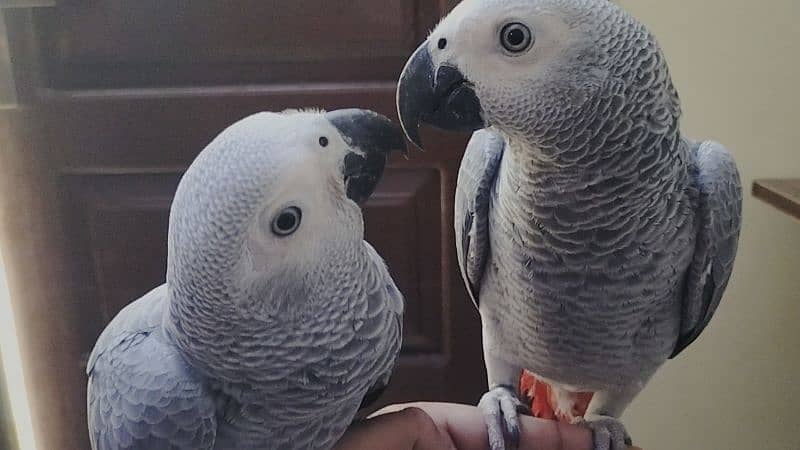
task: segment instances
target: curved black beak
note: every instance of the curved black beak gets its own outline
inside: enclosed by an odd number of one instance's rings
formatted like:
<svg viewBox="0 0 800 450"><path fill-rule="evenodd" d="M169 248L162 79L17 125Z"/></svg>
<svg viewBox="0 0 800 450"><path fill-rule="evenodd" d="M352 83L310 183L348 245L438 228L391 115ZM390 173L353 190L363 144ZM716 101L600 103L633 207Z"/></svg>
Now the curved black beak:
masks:
<svg viewBox="0 0 800 450"><path fill-rule="evenodd" d="M471 132L485 127L480 102L471 84L457 68L445 64L435 69L426 40L415 52L407 63L400 77L397 94L398 112L402 126L408 138L422 149L422 144L419 132L420 123L425 123L441 129L452 131Z"/></svg>
<svg viewBox="0 0 800 450"><path fill-rule="evenodd" d="M343 174L348 198L360 204L367 200L372 193L383 175L384 169L391 151L398 150L406 153L406 145L402 130L389 119L373 111L358 109L346 109L326 113L325 117L338 131L351 150L346 156L343 165Z"/></svg>

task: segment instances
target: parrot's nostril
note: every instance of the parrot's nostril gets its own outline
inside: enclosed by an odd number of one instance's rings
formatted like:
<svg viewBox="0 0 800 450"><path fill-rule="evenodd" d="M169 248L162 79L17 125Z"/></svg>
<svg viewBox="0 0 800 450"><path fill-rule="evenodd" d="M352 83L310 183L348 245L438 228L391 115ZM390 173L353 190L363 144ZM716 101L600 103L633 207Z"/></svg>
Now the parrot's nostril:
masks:
<svg viewBox="0 0 800 450"><path fill-rule="evenodd" d="M438 42L438 48L441 50L445 49L447 47L448 43L447 39L445 38L441 38Z"/></svg>

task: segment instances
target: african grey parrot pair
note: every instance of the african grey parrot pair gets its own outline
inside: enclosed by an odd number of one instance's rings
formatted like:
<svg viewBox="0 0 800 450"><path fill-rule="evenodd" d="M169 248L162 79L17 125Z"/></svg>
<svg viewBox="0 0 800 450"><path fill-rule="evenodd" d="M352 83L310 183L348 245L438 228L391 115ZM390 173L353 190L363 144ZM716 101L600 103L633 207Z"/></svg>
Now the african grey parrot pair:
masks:
<svg viewBox="0 0 800 450"><path fill-rule="evenodd" d="M365 110L345 110L327 113L308 112L262 113L247 118L226 129L197 157L181 181L170 213L167 281L120 312L99 338L88 364L88 420L92 447L96 450L138 449L167 450L331 449L362 406L387 385L401 345L403 299L380 256L363 239L363 222L359 206L372 192L380 178L390 150L406 148L402 131L383 116Z"/></svg>
<svg viewBox="0 0 800 450"><path fill-rule="evenodd" d="M679 130L680 105L662 54L654 38L640 23L607 0L465 0L438 26L405 67L398 88L398 110L407 135L420 146L418 127L421 122L449 130L476 131L464 155L456 196L456 244L463 278L482 316L484 351L490 389L478 405L486 415L492 450L514 447L519 439L517 382L525 369L549 386L555 411L593 429L596 450L622 449L630 439L618 418L659 367L698 337L718 306L732 270L740 227L741 189L735 163L720 144L684 139ZM100 337L89 363L89 425L94 449L270 449L331 448L351 421L363 399L387 382L400 345L402 299L377 253L363 241L363 226L358 206L374 189L390 149L402 147L401 134L385 119L363 110L328 113L261 114L244 120L224 132L200 155L181 182L171 213L167 283L123 310ZM576 417L575 405L585 392L592 395L588 408Z"/></svg>
<svg viewBox="0 0 800 450"><path fill-rule="evenodd" d="M742 193L737 168L730 154L719 143L690 141L679 132L680 103L661 50L649 30L608 0L464 0L441 22L406 64L397 90L400 120L410 139L421 146L418 128L421 122L449 130L474 132L462 161L455 198L456 243L461 272L482 319L484 354L490 389L478 403L487 421L491 449L514 448L519 440L518 409L521 404L517 386L525 369L546 386L554 414L593 429L595 450L622 450L631 440L618 418L659 367L693 342L708 324L730 279L740 230ZM579 403L587 392L592 398L582 412Z"/></svg>

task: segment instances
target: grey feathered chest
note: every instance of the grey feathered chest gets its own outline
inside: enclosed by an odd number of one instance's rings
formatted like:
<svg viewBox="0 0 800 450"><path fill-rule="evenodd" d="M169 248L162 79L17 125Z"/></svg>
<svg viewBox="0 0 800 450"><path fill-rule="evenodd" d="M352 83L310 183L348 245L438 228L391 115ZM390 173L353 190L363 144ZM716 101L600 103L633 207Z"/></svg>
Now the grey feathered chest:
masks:
<svg viewBox="0 0 800 450"><path fill-rule="evenodd" d="M310 325L321 330L318 335L288 336L281 344L283 350L273 367L264 372L264 382L244 385L226 384L219 387L225 400L219 406L219 416L224 418L219 425L217 450L250 448L299 449L327 449L332 447L350 424L367 392L376 384L376 378L388 377L394 365L400 343L400 325L398 316L386 307L381 296L371 295L360 305L360 318L354 321L342 320Z"/></svg>
<svg viewBox="0 0 800 450"><path fill-rule="evenodd" d="M630 164L622 166L612 160L572 175L569 170L549 170L515 154L519 149L506 150L492 189L489 217L490 254L480 295L482 319L493 329L491 341L499 344L491 350L548 379L587 390L604 390L610 380L624 384L654 370L669 356L675 345L686 272L694 251L696 231L694 217L696 194L691 176L688 146L676 136L674 144L665 140L663 144L618 157L628 158ZM627 172L611 172L620 167L630 168Z"/></svg>
<svg viewBox="0 0 800 450"><path fill-rule="evenodd" d="M181 333L174 334L190 363L206 375L216 395L218 426L215 450L252 449L330 449L351 423L363 401L370 391L388 384L402 341L402 296L393 283L383 262L368 244L364 243L354 252L343 252L342 258L327 265L321 273L310 273L302 293L293 291L289 286L278 286L282 301L274 305L282 310L292 309L294 313L270 315L267 310L255 310L250 314L239 308L222 319L219 314L194 314L191 322L181 321ZM253 295L263 296L266 291L258 286ZM213 334L202 332L207 328L219 329ZM312 280L325 279L325 283Z"/></svg>

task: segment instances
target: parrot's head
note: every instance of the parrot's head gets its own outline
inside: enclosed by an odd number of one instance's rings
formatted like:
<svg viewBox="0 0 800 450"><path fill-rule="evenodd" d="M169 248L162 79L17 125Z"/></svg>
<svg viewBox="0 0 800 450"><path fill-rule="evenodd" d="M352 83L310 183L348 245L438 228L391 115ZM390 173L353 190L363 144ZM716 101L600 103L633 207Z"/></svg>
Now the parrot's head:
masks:
<svg viewBox="0 0 800 450"><path fill-rule="evenodd" d="M603 126L597 119L612 121L617 114L636 114L641 111L631 105L657 97L658 105L645 113L659 114L658 108L674 108L677 101L662 55L654 38L639 22L608 0L464 0L437 26L409 60L401 75L397 94L398 110L403 128L411 141L421 146L419 126L424 123L446 130L469 132L492 126L504 134L543 149L562 147L575 140L587 139L593 136L581 136L590 125Z"/></svg>
<svg viewBox="0 0 800 450"><path fill-rule="evenodd" d="M303 308L304 290L313 289L314 275L346 265L358 249L363 249L363 223L360 206L372 193L381 177L391 150L405 150L405 141L402 130L385 117L371 111L352 109L329 112L299 111L254 114L228 127L204 149L189 168L180 183L171 209L167 279L169 287L185 297L207 297L251 310L279 312L283 309Z"/></svg>

